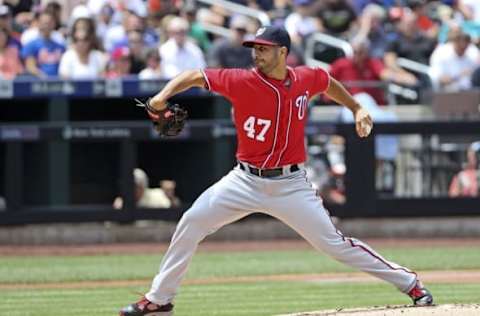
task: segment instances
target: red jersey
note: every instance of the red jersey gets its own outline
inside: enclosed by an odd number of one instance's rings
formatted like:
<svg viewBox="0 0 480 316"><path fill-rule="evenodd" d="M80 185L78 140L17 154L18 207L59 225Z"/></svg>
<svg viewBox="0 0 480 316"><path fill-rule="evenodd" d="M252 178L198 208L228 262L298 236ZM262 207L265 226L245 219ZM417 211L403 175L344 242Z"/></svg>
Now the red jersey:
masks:
<svg viewBox="0 0 480 316"><path fill-rule="evenodd" d="M288 67L288 74L285 80L277 80L267 77L257 69L207 69L203 71L207 86L210 91L216 92L226 97L232 104L238 144L236 156L238 160L246 162L259 168L273 168L290 164L303 163L306 159L304 133L305 125L307 121L307 107L309 99L318 93L323 92L328 88L330 78L328 73L320 68L313 68L302 66L294 68Z"/></svg>
<svg viewBox="0 0 480 316"><path fill-rule="evenodd" d="M340 58L331 64L330 73L332 77L342 82L355 81L381 81L381 74L384 69L384 65L380 59L372 58L368 58L361 67L354 63L351 58ZM361 92L365 92L372 96L379 105L384 105L385 103L384 92L382 88L368 87L356 87L346 86L347 90L353 95Z"/></svg>

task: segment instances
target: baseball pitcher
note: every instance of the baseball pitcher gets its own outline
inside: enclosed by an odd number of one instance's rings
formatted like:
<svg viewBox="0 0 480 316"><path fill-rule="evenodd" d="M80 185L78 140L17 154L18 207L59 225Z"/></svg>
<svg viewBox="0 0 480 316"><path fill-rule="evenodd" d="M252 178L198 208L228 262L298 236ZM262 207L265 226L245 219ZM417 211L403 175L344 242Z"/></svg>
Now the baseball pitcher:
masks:
<svg viewBox="0 0 480 316"><path fill-rule="evenodd" d="M236 156L239 163L228 174L201 194L179 222L168 249L162 261L159 273L155 276L150 290L141 300L120 310L120 316L173 316L173 300L199 243L207 236L225 225L236 221L254 212L266 213L282 221L295 230L315 248L328 254L339 261L389 282L411 297L415 305L433 305L433 297L419 280L415 273L406 268L387 260L367 245L356 239L345 236L335 228L321 200L307 178L304 168L306 157L304 134L309 99L322 92L351 110L359 137L368 137L372 128L372 120L368 112L358 104L339 82L330 76L325 70L303 66L292 68L286 66L286 59L290 49L290 37L282 27L261 27L253 40L242 43L247 47L251 47L255 65L254 69L210 69L185 71L172 80L157 94L144 104L147 111L162 135L176 135L181 130L186 114L176 107L167 106L167 99L192 87L201 87L224 96L232 102L234 123L237 133L238 146Z"/></svg>

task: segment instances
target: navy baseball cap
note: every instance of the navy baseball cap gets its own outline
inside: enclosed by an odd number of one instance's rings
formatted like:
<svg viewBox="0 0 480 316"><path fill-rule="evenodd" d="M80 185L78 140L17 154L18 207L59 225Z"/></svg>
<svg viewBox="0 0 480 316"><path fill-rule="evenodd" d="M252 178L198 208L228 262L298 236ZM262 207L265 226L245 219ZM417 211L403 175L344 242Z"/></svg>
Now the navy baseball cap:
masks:
<svg viewBox="0 0 480 316"><path fill-rule="evenodd" d="M255 44L259 45L278 46L285 46L290 52L290 48L291 42L290 37L288 33L284 28L276 26L268 26L259 28L253 40L247 40L243 42L243 46L252 48Z"/></svg>

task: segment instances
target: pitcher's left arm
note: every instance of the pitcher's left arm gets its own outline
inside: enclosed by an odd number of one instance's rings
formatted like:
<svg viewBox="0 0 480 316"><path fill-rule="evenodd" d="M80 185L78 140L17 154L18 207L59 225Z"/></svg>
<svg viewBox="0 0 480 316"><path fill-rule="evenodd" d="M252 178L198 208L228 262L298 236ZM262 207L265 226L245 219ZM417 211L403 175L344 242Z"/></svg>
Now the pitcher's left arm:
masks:
<svg viewBox="0 0 480 316"><path fill-rule="evenodd" d="M373 126L373 122L367 110L362 107L345 88L341 83L334 78L330 77L329 85L325 93L326 95L338 103L345 106L351 110L354 116L356 127L357 134L361 137L367 137L370 133Z"/></svg>

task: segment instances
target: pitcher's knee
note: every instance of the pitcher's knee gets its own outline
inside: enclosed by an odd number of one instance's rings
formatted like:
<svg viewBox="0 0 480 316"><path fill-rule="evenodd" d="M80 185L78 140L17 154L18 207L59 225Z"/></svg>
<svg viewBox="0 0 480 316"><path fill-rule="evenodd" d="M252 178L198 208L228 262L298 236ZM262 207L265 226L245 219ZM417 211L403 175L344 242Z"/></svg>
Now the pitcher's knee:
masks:
<svg viewBox="0 0 480 316"><path fill-rule="evenodd" d="M348 246L348 241L347 241L340 236L336 237L335 235L334 237L326 239L323 239L320 243L320 244L319 248L327 254L335 258L337 258L341 252L345 249L346 246Z"/></svg>

